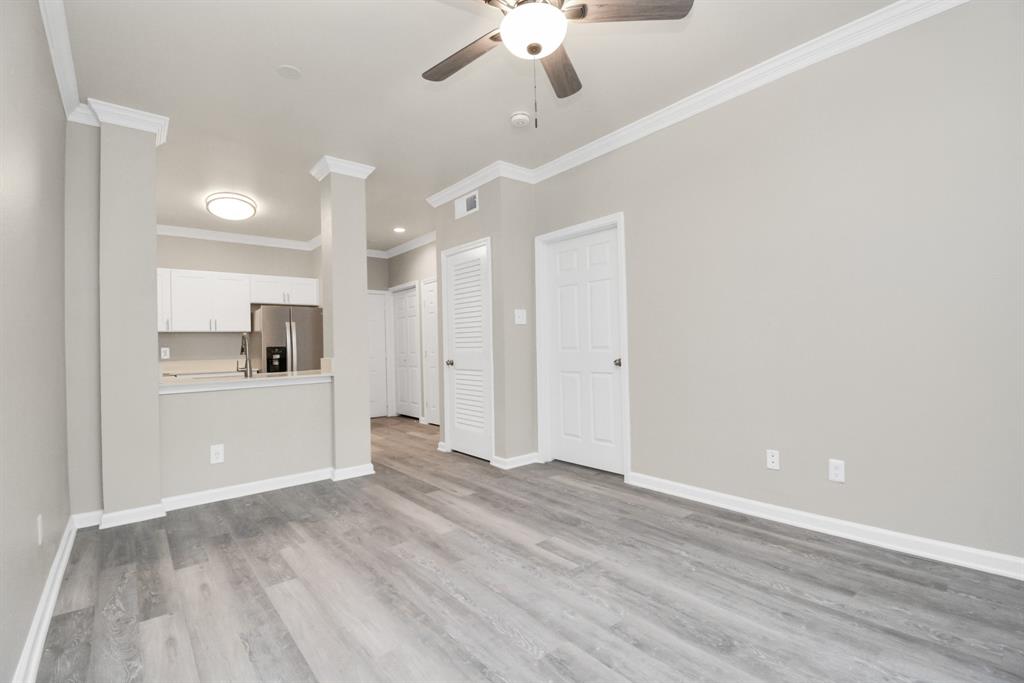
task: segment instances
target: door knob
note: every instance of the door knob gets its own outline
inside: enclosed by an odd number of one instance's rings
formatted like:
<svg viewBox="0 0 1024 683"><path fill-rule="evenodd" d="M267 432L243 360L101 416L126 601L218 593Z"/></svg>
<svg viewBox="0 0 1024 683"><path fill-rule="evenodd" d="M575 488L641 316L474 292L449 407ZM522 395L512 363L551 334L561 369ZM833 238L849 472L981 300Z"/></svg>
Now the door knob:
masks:
<svg viewBox="0 0 1024 683"><path fill-rule="evenodd" d="M622 365L622 360L621 358L617 358L613 361L613 365L617 367L621 367Z"/></svg>
<svg viewBox="0 0 1024 683"><path fill-rule="evenodd" d="M445 365L451 367L455 365L454 360L453 360L450 359L445 361Z"/></svg>

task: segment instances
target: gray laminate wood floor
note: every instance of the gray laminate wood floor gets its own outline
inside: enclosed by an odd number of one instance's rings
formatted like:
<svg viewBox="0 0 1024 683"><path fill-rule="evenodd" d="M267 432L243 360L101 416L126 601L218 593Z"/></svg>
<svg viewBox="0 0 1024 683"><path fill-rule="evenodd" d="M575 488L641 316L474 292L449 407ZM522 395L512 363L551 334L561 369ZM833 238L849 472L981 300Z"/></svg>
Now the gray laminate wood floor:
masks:
<svg viewBox="0 0 1024 683"><path fill-rule="evenodd" d="M437 430L406 419L380 419L373 426L375 476L340 482L323 482L170 513L165 519L78 535L46 643L39 681L457 681L461 680L568 681L984 681L1024 679L1024 586L1020 583L853 543L625 487L620 477L555 462L503 472L471 457L436 452Z"/></svg>

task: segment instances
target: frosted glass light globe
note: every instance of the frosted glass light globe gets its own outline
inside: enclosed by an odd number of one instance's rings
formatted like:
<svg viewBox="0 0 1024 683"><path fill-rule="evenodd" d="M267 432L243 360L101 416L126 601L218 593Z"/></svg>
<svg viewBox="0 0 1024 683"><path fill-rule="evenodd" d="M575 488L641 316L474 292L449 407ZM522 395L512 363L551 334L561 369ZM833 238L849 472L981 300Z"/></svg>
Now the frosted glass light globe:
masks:
<svg viewBox="0 0 1024 683"><path fill-rule="evenodd" d="M503 43L512 54L520 58L533 60L544 58L556 50L563 42L567 29L567 21L561 10L540 0L520 5L505 15L500 26L500 34Z"/></svg>

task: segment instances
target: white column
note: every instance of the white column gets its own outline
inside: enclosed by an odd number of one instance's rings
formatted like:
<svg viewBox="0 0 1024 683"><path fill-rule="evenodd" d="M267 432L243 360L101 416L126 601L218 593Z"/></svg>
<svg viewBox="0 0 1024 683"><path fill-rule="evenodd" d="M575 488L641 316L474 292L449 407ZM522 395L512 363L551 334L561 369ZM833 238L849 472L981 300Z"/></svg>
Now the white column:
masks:
<svg viewBox="0 0 1024 683"><path fill-rule="evenodd" d="M372 473L370 440L366 242L366 179L375 168L363 164L325 156L312 169L311 174L321 183L321 282L324 317L324 354L330 361L333 372L334 448L335 479Z"/></svg>
<svg viewBox="0 0 1024 683"><path fill-rule="evenodd" d="M155 203L156 147L165 140L168 118L90 99L89 104L99 123L99 246L100 424L102 444L103 527L163 515L160 481L157 334L155 322L156 290L156 216Z"/></svg>

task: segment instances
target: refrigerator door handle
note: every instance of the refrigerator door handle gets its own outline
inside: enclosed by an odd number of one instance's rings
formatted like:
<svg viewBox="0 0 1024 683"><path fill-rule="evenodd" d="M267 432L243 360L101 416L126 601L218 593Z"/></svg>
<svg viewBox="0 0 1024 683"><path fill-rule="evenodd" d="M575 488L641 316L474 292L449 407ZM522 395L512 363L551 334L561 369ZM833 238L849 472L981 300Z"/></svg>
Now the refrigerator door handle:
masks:
<svg viewBox="0 0 1024 683"><path fill-rule="evenodd" d="M291 331L291 323L286 321L285 323L286 355L286 371L291 371L293 360L292 354L293 354Z"/></svg>
<svg viewBox="0 0 1024 683"><path fill-rule="evenodd" d="M293 351L292 356L291 370L296 371L298 367L298 356L297 324L293 321L291 324L291 343Z"/></svg>

